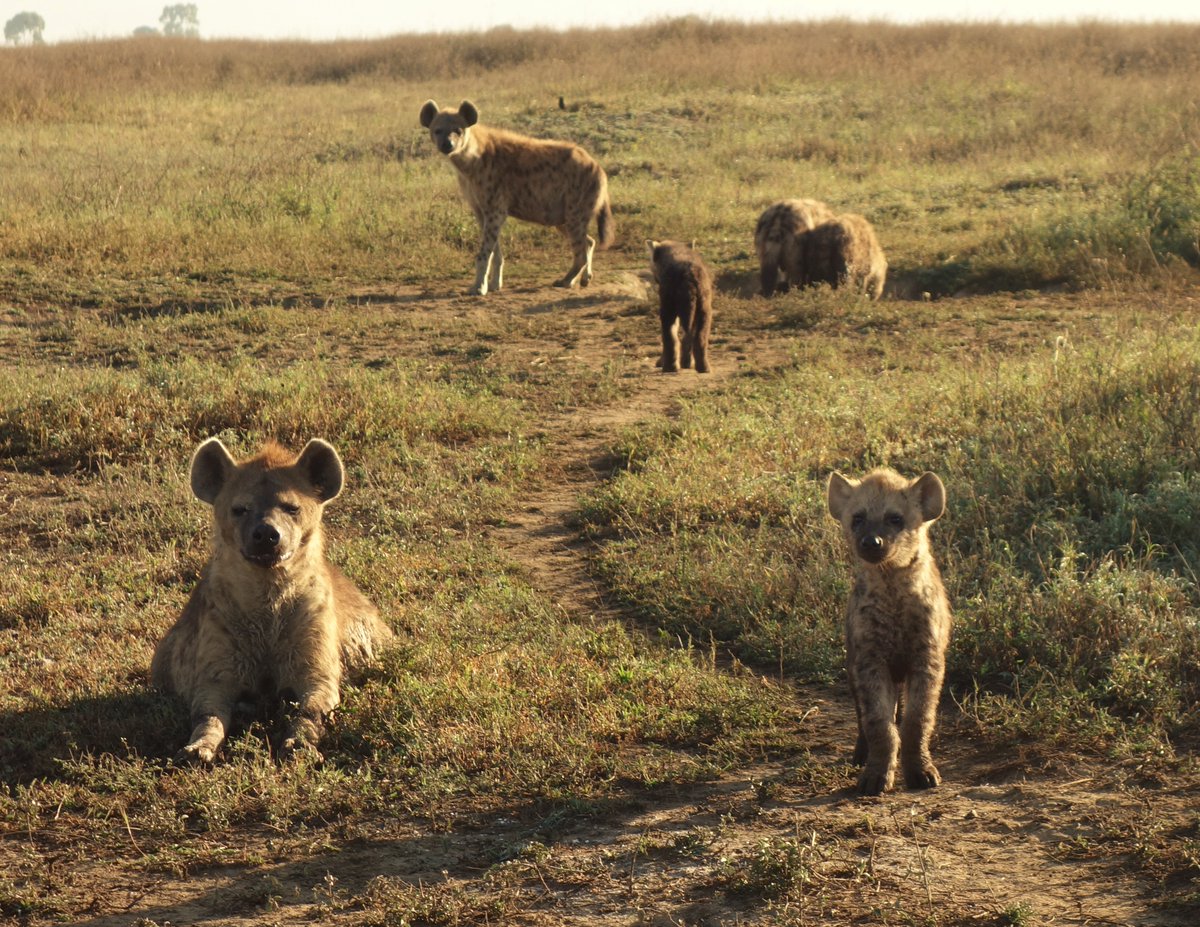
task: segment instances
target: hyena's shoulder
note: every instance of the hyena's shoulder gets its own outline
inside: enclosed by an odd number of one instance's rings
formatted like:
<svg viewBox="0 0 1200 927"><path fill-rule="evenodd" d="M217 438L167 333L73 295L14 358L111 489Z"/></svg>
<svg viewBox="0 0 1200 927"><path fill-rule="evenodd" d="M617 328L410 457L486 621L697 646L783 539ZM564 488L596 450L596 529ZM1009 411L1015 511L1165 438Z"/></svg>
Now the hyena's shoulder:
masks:
<svg viewBox="0 0 1200 927"><path fill-rule="evenodd" d="M779 201L769 206L761 215L756 226L755 239L760 245L764 242L773 241L778 242L814 228L818 224L834 216L828 205L814 199L788 199Z"/></svg>
<svg viewBox="0 0 1200 927"><path fill-rule="evenodd" d="M167 691L185 691L192 685L191 674L203 641L210 648L230 639L229 631L213 603L209 575L211 563L205 569L179 617L160 642L153 655L151 666L151 681L153 685Z"/></svg>
<svg viewBox="0 0 1200 927"><path fill-rule="evenodd" d="M658 244L654 249L653 260L655 275L661 287L667 289L685 286L707 292L712 290L712 276L710 270L699 254L687 245L680 242L666 241Z"/></svg>

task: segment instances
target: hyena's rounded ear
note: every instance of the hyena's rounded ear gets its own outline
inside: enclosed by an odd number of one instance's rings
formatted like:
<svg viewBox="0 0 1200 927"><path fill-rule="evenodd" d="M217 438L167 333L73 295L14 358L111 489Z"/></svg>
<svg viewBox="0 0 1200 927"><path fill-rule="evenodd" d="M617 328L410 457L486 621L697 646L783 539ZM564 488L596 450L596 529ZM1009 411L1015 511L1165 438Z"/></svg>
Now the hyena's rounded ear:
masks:
<svg viewBox="0 0 1200 927"><path fill-rule="evenodd" d="M323 503L330 501L340 493L344 480L344 469L338 453L330 444L320 439L311 439L297 458L296 466L316 490L319 501Z"/></svg>
<svg viewBox="0 0 1200 927"><path fill-rule="evenodd" d="M660 242L650 239L645 239L645 244L650 255L653 258L655 250L658 246Z"/></svg>
<svg viewBox="0 0 1200 927"><path fill-rule="evenodd" d="M213 503L237 465L235 461L221 441L214 437L201 444L193 455L190 471L190 482L192 490L196 497L209 504Z"/></svg>
<svg viewBox="0 0 1200 927"><path fill-rule="evenodd" d="M835 470L829 477L827 488L827 502L829 511L832 517L840 521L847 502L854 488L854 484Z"/></svg>
<svg viewBox="0 0 1200 927"><path fill-rule="evenodd" d="M420 123L422 127L429 128L434 118L438 115L439 109L435 101L431 99L426 102L422 107L420 113Z"/></svg>
<svg viewBox="0 0 1200 927"><path fill-rule="evenodd" d="M912 487L917 494L924 522L935 521L944 513L946 504L946 494L944 486L939 477L932 472L926 472L913 482Z"/></svg>
<svg viewBox="0 0 1200 927"><path fill-rule="evenodd" d="M466 126L471 126L477 124L479 117L479 113L477 108L470 100L465 100L461 102L458 112L459 116L464 120Z"/></svg>

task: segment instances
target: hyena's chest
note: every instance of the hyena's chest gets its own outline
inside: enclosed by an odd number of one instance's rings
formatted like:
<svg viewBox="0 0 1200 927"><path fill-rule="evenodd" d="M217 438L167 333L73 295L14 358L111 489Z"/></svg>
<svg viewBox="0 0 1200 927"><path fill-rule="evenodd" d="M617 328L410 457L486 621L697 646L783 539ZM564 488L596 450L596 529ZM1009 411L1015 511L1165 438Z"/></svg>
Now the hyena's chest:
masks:
<svg viewBox="0 0 1200 927"><path fill-rule="evenodd" d="M870 653L873 657L904 664L943 647L944 625L941 604L935 590L921 588L893 589L881 583L873 583L860 579L855 582L847 613L846 629L848 640L860 654Z"/></svg>
<svg viewBox="0 0 1200 927"><path fill-rule="evenodd" d="M290 686L301 668L315 661L322 650L322 629L307 610L291 602L282 607L265 607L237 614L230 623L233 640L233 661L239 683L247 696L272 697Z"/></svg>

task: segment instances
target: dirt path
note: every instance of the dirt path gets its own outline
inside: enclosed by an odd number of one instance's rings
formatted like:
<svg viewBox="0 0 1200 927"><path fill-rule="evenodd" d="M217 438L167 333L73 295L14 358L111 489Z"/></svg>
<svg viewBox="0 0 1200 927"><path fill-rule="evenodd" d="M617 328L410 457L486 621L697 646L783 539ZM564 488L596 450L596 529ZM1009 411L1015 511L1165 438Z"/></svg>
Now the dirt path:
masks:
<svg viewBox="0 0 1200 927"><path fill-rule="evenodd" d="M377 833L358 833L330 852L247 870L206 870L190 881L165 878L111 887L104 909L128 905L128 913L83 922L92 926L200 924L213 925L335 923L355 916L350 899L386 889L377 876L418 888L431 905L423 923L485 923L623 925L841 924L1038 925L1184 925L1196 922L1176 908L1158 909L1152 855L1166 833L1195 841L1197 795L1132 780L1119 770L997 752L975 735L971 720L947 707L937 749L945 784L928 794L898 790L875 800L852 795L847 757L855 725L847 694L838 689L795 688L800 756L738 770L719 780L623 797L551 831L536 809L512 809L437 835L408 822L379 822ZM713 374L662 375L652 367L652 343L631 374L631 393L606 407L563 413L546 419L542 430L561 466L550 472L506 523L489 528L489 537L543 595L577 620L623 617L592 580L587 563L592 549L574 526L579 499L613 472L611 449L622 428L673 414L679 403L788 357L790 338L759 325L729 334L719 326ZM578 313L578 354L603 357L613 307L644 297L635 279L595 289ZM489 312L535 312L545 294L490 296ZM1114 820L1139 822L1145 843L1111 847ZM480 879L497 858L508 857L502 880L490 882L480 902ZM458 299L431 302L422 312L480 311ZM541 345L504 346L536 353Z"/></svg>

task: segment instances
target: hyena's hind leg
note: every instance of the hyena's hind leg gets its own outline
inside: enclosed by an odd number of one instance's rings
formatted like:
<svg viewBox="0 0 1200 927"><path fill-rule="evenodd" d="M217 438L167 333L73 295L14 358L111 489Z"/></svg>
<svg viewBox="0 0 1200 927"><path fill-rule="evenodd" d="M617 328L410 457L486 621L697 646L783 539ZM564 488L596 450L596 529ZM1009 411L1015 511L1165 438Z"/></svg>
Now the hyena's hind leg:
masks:
<svg viewBox="0 0 1200 927"><path fill-rule="evenodd" d="M474 285L471 291L472 295L487 295L490 280L493 290L500 291L502 283L503 258L499 243L501 230L507 217L501 213L488 216L479 215L481 231L481 242L475 263L476 277Z"/></svg>
<svg viewBox="0 0 1200 927"><path fill-rule="evenodd" d="M593 276L592 263L596 242L587 232L589 219L581 225L564 227L563 231L571 243L573 255L573 264L565 276L556 281L555 286L562 287L587 286Z"/></svg>
<svg viewBox="0 0 1200 927"><path fill-rule="evenodd" d="M680 323L675 314L662 311L660 315L662 334L662 355L658 364L663 373L674 373L678 371L679 355L679 341Z"/></svg>
<svg viewBox="0 0 1200 927"><path fill-rule="evenodd" d="M694 301L689 299L680 307L678 323L680 346L680 368L685 369L690 369L692 365L693 351L695 347L693 325L696 313L696 307Z"/></svg>

